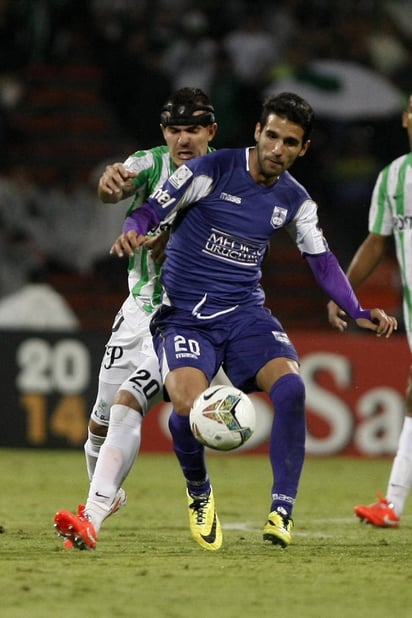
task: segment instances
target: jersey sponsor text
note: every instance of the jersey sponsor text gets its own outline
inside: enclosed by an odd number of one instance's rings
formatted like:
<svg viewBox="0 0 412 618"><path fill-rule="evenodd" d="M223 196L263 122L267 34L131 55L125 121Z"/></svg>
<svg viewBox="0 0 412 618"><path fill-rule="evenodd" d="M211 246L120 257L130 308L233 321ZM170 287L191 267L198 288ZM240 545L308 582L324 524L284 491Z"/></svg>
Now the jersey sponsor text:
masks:
<svg viewBox="0 0 412 618"><path fill-rule="evenodd" d="M411 230L412 228L412 216L403 215L405 216L403 216L399 215L394 217L393 218L393 225L394 229L398 231Z"/></svg>
<svg viewBox="0 0 412 618"><path fill-rule="evenodd" d="M176 201L176 199L171 197L169 193L165 190L159 188L154 191L150 197L156 200L159 205L163 208L166 208L171 205Z"/></svg>
<svg viewBox="0 0 412 618"><path fill-rule="evenodd" d="M218 230L213 229L206 242L203 252L230 262L246 265L258 265L264 252L264 248L248 243L243 240Z"/></svg>
<svg viewBox="0 0 412 618"><path fill-rule="evenodd" d="M219 197L222 200L231 202L237 204L241 204L241 197L240 197L226 193L227 192L222 192Z"/></svg>

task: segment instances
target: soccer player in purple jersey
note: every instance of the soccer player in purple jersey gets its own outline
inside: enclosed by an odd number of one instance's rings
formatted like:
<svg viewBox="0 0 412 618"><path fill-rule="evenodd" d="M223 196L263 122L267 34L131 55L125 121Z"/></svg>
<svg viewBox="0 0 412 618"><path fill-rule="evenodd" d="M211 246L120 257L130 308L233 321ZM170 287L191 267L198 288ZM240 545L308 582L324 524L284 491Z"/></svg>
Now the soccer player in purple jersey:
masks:
<svg viewBox="0 0 412 618"><path fill-rule="evenodd" d="M283 93L267 99L255 129L255 147L217 151L184 164L137 210L124 222L123 249L129 252L145 242L144 233L162 221L173 226L161 277L167 296L150 323L165 387L174 407L169 422L174 448L186 482L190 528L195 541L208 550L218 550L222 543L222 534L205 460L204 448L191 433L188 416L194 400L208 385L221 363L233 384L246 392L260 390L268 393L275 410L269 450L273 481L270 511L263 529L263 539L285 547L291 543L292 515L305 455L305 388L299 373L299 356L280 323L264 305L265 297L260 283L262 262L268 242L282 227L286 229L309 264L319 285L360 327L372 330L379 336L389 337L397 326L396 320L380 309L363 310L319 227L316 205L305 188L287 172L296 159L305 155L310 145L313 111L307 102L294 93Z"/></svg>

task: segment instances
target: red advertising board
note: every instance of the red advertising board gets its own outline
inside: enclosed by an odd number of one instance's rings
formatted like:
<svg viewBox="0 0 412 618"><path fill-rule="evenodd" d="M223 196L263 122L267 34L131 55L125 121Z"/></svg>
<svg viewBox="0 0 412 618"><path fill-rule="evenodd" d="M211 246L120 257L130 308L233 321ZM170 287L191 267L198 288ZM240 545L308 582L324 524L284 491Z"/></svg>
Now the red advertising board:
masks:
<svg viewBox="0 0 412 618"><path fill-rule="evenodd" d="M350 334L338 334L325 331L308 334L300 332L289 333L301 357L301 371L306 387L307 419L308 430L306 450L308 455L326 456L341 454L379 456L391 454L395 452L404 412L403 396L411 358L405 337L399 334L388 340L378 338L371 333ZM171 406L161 403L149 413L144 423L143 450L154 451L170 449L170 440L167 427L167 420ZM266 452L273 416L272 408L266 395L255 393L252 397L257 409L258 420L255 435L241 449L246 452Z"/></svg>
<svg viewBox="0 0 412 618"><path fill-rule="evenodd" d="M306 385L306 396L308 427L307 454L319 456L339 455L381 456L394 454L403 418L403 398L411 357L404 335L398 334L388 340L376 338L372 333L352 333L338 334L331 331L307 333L299 331L289 333L301 357L301 372ZM86 435L88 418L96 393L98 371L106 340L102 334L28 333L1 331L0 337L2 400L2 430L0 434L0 447L69 448L82 448ZM171 451L171 443L166 423L171 407L167 404L160 404L150 411L144 422L142 451L153 452ZM266 452L273 414L266 395L253 394L252 398L257 409L258 422L255 434L243 448L244 452Z"/></svg>

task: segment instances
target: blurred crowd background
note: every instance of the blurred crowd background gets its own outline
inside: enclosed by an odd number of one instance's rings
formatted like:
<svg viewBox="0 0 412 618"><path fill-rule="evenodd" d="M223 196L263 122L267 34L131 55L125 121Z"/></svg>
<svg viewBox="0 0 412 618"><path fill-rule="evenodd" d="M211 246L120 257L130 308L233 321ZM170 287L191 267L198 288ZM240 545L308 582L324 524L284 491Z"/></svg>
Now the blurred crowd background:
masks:
<svg viewBox="0 0 412 618"><path fill-rule="evenodd" d="M47 315L44 297L34 297L40 310L33 309L23 292L55 292L68 308L67 326L92 330L107 329L127 290L126 262L108 257L109 248L120 230L126 207L101 205L96 196L97 179L107 163L125 159L131 152L160 144L159 107L173 90L183 86L199 86L209 94L215 106L219 128L214 147L251 145L262 101L267 94L290 89L306 97L315 109L316 119L312 148L292 171L318 201L321 221L330 244L344 267L367 232L367 215L371 190L381 167L409 149L400 118L405 98L412 90L412 0L202 0L0 0L0 327L33 327L40 313ZM281 237L263 276L269 304L287 327L327 327L325 302L294 247ZM364 304L386 295L385 308L400 314L400 297L395 261L390 254L377 275L372 278ZM49 316L40 325L51 328L54 320ZM51 304L51 315L61 309Z"/></svg>

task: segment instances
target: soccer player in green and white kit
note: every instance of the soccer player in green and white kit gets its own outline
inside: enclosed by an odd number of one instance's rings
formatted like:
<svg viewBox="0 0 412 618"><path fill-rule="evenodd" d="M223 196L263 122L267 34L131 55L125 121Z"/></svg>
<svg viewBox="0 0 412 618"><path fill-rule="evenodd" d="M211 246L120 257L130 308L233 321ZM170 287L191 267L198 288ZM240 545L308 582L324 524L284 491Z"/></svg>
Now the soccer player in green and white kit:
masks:
<svg viewBox="0 0 412 618"><path fill-rule="evenodd" d="M393 236L395 244L397 260L402 282L403 294L403 311L405 328L410 349L412 353L412 94L402 115L402 125L406 130L409 138L410 152L394 160L379 173L373 192L369 214L369 234L355 254L348 269L347 275L355 289L374 271L385 252L388 239ZM376 502L369 505L357 505L354 509L355 514L362 520L378 527L398 527L405 503L412 485L412 365L409 370L405 401L405 418L391 472L385 498L380 493ZM346 328L344 313L332 301L328 304L329 322L341 331Z"/></svg>
<svg viewBox="0 0 412 618"><path fill-rule="evenodd" d="M65 547L75 546L80 549L95 549L98 533L103 521L125 503L126 497L121 485L131 468L140 448L142 420L148 409L160 398L162 387L157 358L153 348L149 325L153 312L161 302L162 288L159 282L160 266L155 263L150 251L142 247L129 258L129 295L116 316L100 369L97 397L91 413L85 450L88 474L91 484L86 504L80 506L77 515L64 510L57 512L54 519L56 531L65 538ZM99 180L98 195L104 203L115 203L135 195L128 212L136 208L182 164L197 156L206 154L217 130L213 108L206 94L195 88L182 88L172 95L162 109L160 127L166 144L147 150L141 150L128 157L124 163L109 165Z"/></svg>

